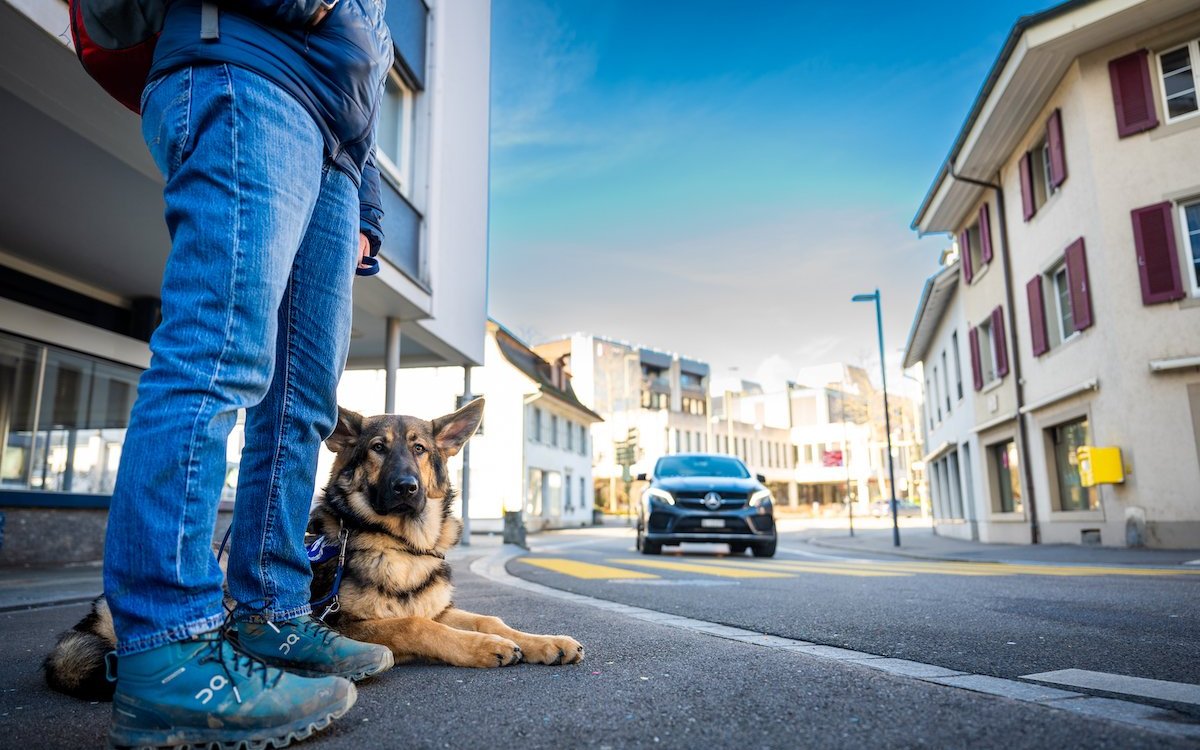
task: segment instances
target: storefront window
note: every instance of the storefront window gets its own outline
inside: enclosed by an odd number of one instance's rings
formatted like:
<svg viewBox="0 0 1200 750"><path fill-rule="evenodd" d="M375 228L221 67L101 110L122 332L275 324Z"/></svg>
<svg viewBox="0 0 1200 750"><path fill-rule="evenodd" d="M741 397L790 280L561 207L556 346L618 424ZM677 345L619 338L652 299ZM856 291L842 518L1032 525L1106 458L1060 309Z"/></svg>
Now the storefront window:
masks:
<svg viewBox="0 0 1200 750"><path fill-rule="evenodd" d="M48 347L7 335L0 335L0 450L0 488L93 494L112 494L122 446L136 392L140 370Z"/></svg>
<svg viewBox="0 0 1200 750"><path fill-rule="evenodd" d="M1078 465L1077 448L1088 443L1088 420L1085 418L1053 427L1049 431L1053 442L1060 510L1067 511L1099 509L1099 499L1096 487L1086 488L1082 486Z"/></svg>
<svg viewBox="0 0 1200 750"><path fill-rule="evenodd" d="M1019 513L1023 511L1023 507L1018 455L1014 441L1011 440L991 447L994 465L997 477L999 493L999 511L1007 513L1015 512Z"/></svg>

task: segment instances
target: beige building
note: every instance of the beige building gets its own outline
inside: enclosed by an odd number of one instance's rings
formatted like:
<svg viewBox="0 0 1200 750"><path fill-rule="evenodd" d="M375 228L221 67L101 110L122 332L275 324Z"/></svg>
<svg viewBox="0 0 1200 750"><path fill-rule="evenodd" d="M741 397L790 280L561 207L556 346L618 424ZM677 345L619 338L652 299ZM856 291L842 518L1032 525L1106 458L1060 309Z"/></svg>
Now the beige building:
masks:
<svg viewBox="0 0 1200 750"><path fill-rule="evenodd" d="M975 446L969 468L978 478L974 499L979 538L985 541L1170 546L1200 546L1200 112L1196 100L1200 83L1200 9L1193 0L1094 0L1069 2L1017 21L913 223L920 233L950 233L955 237L961 274L958 296L965 329L973 426L956 442ZM1082 445L1119 447L1125 475L1123 482L1083 487L1076 449ZM924 305L913 328L936 326Z"/></svg>

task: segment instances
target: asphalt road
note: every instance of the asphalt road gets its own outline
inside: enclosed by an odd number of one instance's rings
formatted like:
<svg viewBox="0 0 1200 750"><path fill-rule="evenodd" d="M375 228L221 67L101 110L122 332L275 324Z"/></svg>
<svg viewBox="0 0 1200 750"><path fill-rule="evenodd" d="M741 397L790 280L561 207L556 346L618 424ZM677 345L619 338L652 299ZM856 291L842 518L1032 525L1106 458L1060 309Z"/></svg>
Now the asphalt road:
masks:
<svg viewBox="0 0 1200 750"><path fill-rule="evenodd" d="M523 665L495 670L473 670L430 665L404 665L361 687L358 706L328 732L303 748L575 748L817 747L824 748L998 747L1179 748L1197 746L1182 739L1040 706L944 687L803 654L768 649L642 621L483 580L458 561L455 570L459 606L498 615L524 630L569 633L586 644L588 657L582 664L565 667ZM42 685L37 666L58 632L73 623L85 610L83 604L1 613L0 748L78 748L99 746L106 730L109 706L79 702L50 692ZM691 587L692 598L722 601L725 613L752 601L750 586ZM672 588L658 585L652 589L664 597Z"/></svg>
<svg viewBox="0 0 1200 750"><path fill-rule="evenodd" d="M666 549L662 557L642 556L634 550L632 532L611 527L597 532L537 537L532 555L509 562L508 572L534 582L595 597L785 637L929 663L961 671L1007 678L1062 669L1081 669L1194 684L1200 682L1200 572L1193 575L1096 575L1094 569L1065 566L1028 566L1028 573L1008 574L1005 566L926 562L840 551L804 543L811 533L782 534L779 553L773 562L739 555L732 564L723 544ZM580 578L529 564L531 558L566 559L651 574L658 578ZM717 573L732 569L781 576L766 578L727 578ZM655 568L663 563L695 570Z"/></svg>

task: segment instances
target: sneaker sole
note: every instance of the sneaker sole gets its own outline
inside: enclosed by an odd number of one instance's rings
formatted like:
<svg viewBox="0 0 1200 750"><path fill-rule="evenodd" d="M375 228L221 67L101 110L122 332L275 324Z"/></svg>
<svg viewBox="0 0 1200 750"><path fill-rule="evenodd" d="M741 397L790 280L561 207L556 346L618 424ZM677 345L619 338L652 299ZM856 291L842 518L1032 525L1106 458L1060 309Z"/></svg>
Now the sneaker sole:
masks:
<svg viewBox="0 0 1200 750"><path fill-rule="evenodd" d="M263 661L270 666L304 677L324 677L337 676L356 682L378 675L392 668L395 663L394 655L388 650L383 660L379 663L367 666L353 672L333 672L304 669L286 661L270 659L254 654L254 657Z"/></svg>
<svg viewBox="0 0 1200 750"><path fill-rule="evenodd" d="M339 705L314 717L307 717L291 724L252 733L250 737L231 738L227 731L198 728L186 728L168 732L157 730L153 732L121 729L115 726L110 730L107 747L111 750L266 750L270 748L282 748L305 739L329 727L333 721L345 715L355 703L357 698L357 690L351 685L350 690Z"/></svg>

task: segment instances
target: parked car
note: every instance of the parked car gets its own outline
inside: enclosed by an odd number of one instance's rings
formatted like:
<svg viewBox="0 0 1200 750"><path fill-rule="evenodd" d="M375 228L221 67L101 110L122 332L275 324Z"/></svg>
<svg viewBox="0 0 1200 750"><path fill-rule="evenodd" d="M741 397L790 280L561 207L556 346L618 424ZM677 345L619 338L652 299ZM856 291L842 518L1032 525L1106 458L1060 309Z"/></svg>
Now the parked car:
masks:
<svg viewBox="0 0 1200 750"><path fill-rule="evenodd" d="M660 554L664 544L675 545L685 542L727 542L735 555L750 549L756 557L772 557L776 552L777 535L773 517L773 497L764 485L765 477L752 475L741 461L733 456L713 454L679 454L658 459L651 477L640 473L637 479L650 482L650 486L643 492L639 506L637 525L637 548L646 555Z"/></svg>
<svg viewBox="0 0 1200 750"><path fill-rule="evenodd" d="M915 502L897 500L897 516L917 516L921 515L921 506ZM873 517L891 517L890 500L880 500L872 503L870 507L870 512Z"/></svg>

